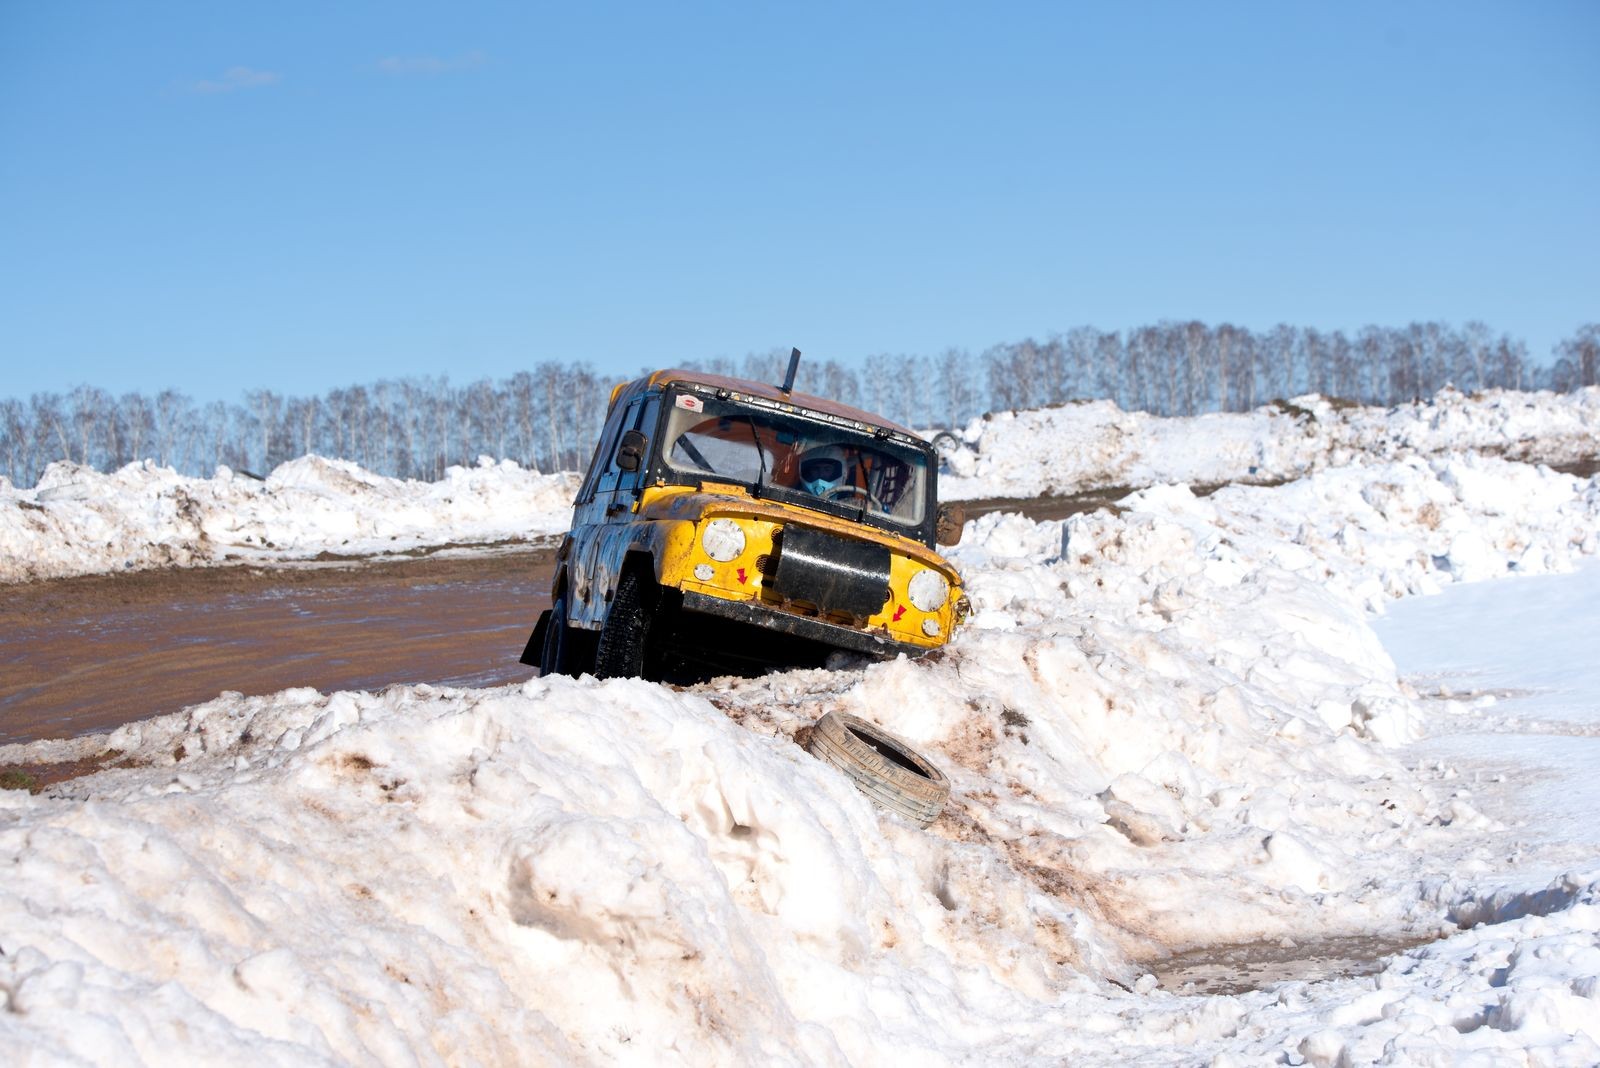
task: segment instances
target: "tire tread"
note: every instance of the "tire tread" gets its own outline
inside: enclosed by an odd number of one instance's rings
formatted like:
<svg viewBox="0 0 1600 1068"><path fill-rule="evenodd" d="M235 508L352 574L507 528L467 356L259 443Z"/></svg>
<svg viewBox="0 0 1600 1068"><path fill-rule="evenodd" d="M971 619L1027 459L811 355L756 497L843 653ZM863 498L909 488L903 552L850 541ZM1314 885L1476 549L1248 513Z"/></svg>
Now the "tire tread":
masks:
<svg viewBox="0 0 1600 1068"><path fill-rule="evenodd" d="M845 774L856 788L880 805L907 817L922 826L931 823L942 810L949 794L949 783L944 774L899 739L880 728L849 714L829 712L819 719L812 729L807 748L814 756ZM851 731L860 732L899 752L928 773L923 776L892 763Z"/></svg>

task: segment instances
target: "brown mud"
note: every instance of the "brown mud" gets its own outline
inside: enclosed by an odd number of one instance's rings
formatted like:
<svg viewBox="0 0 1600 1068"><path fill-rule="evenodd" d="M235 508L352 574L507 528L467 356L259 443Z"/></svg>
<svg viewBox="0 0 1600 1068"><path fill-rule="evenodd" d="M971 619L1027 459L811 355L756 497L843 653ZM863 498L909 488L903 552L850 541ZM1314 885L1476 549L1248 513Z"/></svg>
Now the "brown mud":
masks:
<svg viewBox="0 0 1600 1068"><path fill-rule="evenodd" d="M1116 502L1140 488L1135 486L1097 487L1068 495L1045 496L1032 498L992 498L960 502L969 520L994 512L1018 512L1035 521L1058 520L1104 508L1114 513L1122 511ZM1274 486L1284 484L1288 479L1250 479L1236 482L1192 483L1188 488L1197 497L1207 497L1228 485Z"/></svg>
<svg viewBox="0 0 1600 1068"><path fill-rule="evenodd" d="M232 690L253 696L304 685L322 690L373 689L397 682L487 686L532 676L517 660L539 614L547 606L554 546L540 545L378 562L341 561L289 566L164 569L0 586L0 743L72 737L175 711Z"/></svg>
<svg viewBox="0 0 1600 1068"><path fill-rule="evenodd" d="M1164 989L1176 993L1206 995L1232 995L1265 988L1281 982L1300 981L1310 982L1372 975L1382 971L1392 957L1436 939L1432 935L1359 935L1309 938L1303 941L1269 942L1200 947L1148 965Z"/></svg>
<svg viewBox="0 0 1600 1068"><path fill-rule="evenodd" d="M1551 465L1552 469L1558 472L1586 479L1591 478L1600 473L1600 454L1580 460L1559 464Z"/></svg>

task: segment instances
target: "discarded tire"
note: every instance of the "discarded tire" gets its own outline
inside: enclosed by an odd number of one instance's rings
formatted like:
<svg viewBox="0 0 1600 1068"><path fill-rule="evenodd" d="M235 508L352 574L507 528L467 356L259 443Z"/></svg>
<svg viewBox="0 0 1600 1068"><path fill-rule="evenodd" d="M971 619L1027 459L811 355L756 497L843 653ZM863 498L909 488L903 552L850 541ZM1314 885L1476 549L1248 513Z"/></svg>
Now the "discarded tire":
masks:
<svg viewBox="0 0 1600 1068"><path fill-rule="evenodd" d="M852 715L830 712L817 721L805 746L811 754L845 773L859 790L875 802L924 826L932 822L943 808L949 794L949 783L944 774L892 735Z"/></svg>
<svg viewBox="0 0 1600 1068"><path fill-rule="evenodd" d="M942 458L947 458L961 448L962 442L953 434L947 431L940 431L933 436L930 442L938 455Z"/></svg>

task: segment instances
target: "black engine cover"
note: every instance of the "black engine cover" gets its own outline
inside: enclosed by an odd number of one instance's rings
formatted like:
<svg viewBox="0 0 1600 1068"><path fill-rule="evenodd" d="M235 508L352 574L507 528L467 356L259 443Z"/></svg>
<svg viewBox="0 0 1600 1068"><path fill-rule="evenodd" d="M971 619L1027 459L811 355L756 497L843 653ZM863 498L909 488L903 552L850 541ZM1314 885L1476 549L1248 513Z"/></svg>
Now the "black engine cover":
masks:
<svg viewBox="0 0 1600 1068"><path fill-rule="evenodd" d="M783 530L774 573L765 586L782 597L812 602L823 613L843 612L860 617L872 616L882 609L889 596L890 550L884 546L837 537L821 531L790 525Z"/></svg>

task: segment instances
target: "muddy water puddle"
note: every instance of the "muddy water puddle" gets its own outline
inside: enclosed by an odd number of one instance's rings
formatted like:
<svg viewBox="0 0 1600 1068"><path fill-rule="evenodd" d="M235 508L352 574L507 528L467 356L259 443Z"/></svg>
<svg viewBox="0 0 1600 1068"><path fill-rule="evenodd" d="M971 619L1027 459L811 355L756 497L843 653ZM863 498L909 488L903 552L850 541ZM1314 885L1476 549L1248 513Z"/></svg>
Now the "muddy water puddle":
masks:
<svg viewBox="0 0 1600 1068"><path fill-rule="evenodd" d="M1432 936L1414 934L1381 936L1365 935L1202 947L1147 965L1165 990L1175 993L1206 995L1233 995L1292 981L1313 982L1378 974L1395 955L1435 940Z"/></svg>
<svg viewBox="0 0 1600 1068"><path fill-rule="evenodd" d="M1596 455L1566 463L1552 465L1553 470L1581 478L1590 478L1600 473L1600 455Z"/></svg>
<svg viewBox="0 0 1600 1068"><path fill-rule="evenodd" d="M548 547L523 552L302 571L291 569L198 569L64 580L0 587L0 743L78 736L165 713L235 690L251 696L303 685L321 690L374 689L399 682L483 687L526 678L534 672L517 661L539 612L547 607L551 557Z"/></svg>

